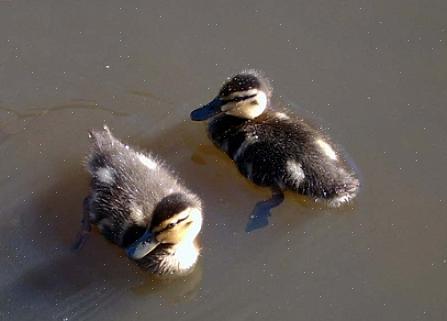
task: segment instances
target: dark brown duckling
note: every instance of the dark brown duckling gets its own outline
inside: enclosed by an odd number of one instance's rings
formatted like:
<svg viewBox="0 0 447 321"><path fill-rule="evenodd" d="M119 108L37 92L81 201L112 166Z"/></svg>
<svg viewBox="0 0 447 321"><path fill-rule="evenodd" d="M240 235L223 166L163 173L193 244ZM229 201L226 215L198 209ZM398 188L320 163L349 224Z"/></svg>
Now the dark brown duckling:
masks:
<svg viewBox="0 0 447 321"><path fill-rule="evenodd" d="M257 185L271 187L276 195L282 198L282 191L289 190L311 197L316 200L325 200L329 206L337 207L352 200L357 195L359 188L359 180L329 138L286 109L277 110L271 104L272 87L266 78L256 71L251 70L240 73L228 79L221 88L216 98L206 105L191 112L191 119L197 121L209 120L208 133L211 140L233 160L242 174Z"/></svg>
<svg viewBox="0 0 447 321"><path fill-rule="evenodd" d="M89 195L85 198L83 226L76 247L82 246L90 229L91 224L96 225L105 238L125 249L129 257L143 268L153 273L163 275L186 273L191 270L198 258L200 251L196 240L202 225L202 208L200 199L182 184L173 172L159 159L153 155L137 151L116 139L106 126L103 131L94 131L89 134L92 140L90 152L87 158L87 168L92 177Z"/></svg>

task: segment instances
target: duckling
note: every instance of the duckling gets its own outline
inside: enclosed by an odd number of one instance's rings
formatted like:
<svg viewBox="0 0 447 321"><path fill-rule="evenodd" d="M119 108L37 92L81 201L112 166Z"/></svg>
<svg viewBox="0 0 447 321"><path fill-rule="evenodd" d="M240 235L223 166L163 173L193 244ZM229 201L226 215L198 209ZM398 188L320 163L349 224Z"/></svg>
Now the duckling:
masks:
<svg viewBox="0 0 447 321"><path fill-rule="evenodd" d="M210 138L216 146L223 150L236 164L241 174L257 185L271 187L276 197L275 206L282 201L284 190L290 190L310 197L316 200L325 200L329 206L337 207L352 200L357 194L359 189L359 181L354 172L346 163L329 138L286 109L276 109L271 105L272 88L268 80L259 71L249 70L232 76L224 83L217 96L209 103L191 112L190 118L195 121L201 121L209 119L208 132Z"/></svg>
<svg viewBox="0 0 447 321"><path fill-rule="evenodd" d="M198 258L200 250L196 240L202 225L202 207L200 198L180 183L178 179L166 166L163 162L153 155L137 151L124 144L114 137L109 129L105 126L103 131L92 131L90 135L92 142L90 151L87 158L87 168L92 177L89 194L84 201L84 215L81 230L75 248L82 246L91 229L91 224L96 225L105 238L126 250L128 256L144 269L158 275L183 274L191 271Z"/></svg>

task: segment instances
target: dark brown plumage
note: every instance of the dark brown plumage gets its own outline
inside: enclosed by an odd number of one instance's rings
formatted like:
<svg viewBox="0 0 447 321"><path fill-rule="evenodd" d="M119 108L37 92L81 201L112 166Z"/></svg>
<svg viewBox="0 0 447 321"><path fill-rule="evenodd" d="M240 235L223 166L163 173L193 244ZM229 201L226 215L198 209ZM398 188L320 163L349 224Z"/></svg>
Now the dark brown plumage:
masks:
<svg viewBox="0 0 447 321"><path fill-rule="evenodd" d="M92 139L91 149L87 160L87 168L92 176L90 192L84 204L85 209L83 235L89 228L88 224L94 224L108 240L126 249L128 255L142 267L156 274L173 274L184 273L192 268L200 254L195 242L196 237L200 230L202 221L202 212L200 199L180 183L174 173L167 168L165 164L153 155L137 151L114 138L107 126L104 131L93 131L90 135ZM158 230L162 224L167 226L162 233Z"/></svg>
<svg viewBox="0 0 447 321"><path fill-rule="evenodd" d="M242 174L257 185L270 187L278 191L291 190L318 200L326 200L330 206L338 206L351 200L358 194L359 182L355 174L345 161L333 143L325 135L285 109L275 110L270 102L272 88L266 78L256 71L245 71L232 77L224 84L217 97L211 103L191 112L192 120L202 120L209 119L208 132L210 139L233 160Z"/></svg>

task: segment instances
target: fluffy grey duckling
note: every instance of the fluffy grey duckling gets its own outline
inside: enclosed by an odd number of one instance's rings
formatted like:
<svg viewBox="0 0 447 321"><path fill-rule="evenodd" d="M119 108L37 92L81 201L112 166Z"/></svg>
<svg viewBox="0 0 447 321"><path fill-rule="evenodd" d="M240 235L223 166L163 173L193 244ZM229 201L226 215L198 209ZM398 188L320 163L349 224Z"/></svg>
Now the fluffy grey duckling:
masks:
<svg viewBox="0 0 447 321"><path fill-rule="evenodd" d="M270 186L281 203L283 196L282 191L289 190L312 197L316 200L325 200L329 206L337 207L352 200L357 194L359 189L359 181L354 172L347 164L329 138L284 108L276 109L271 104L272 87L266 78L256 71L250 70L237 74L226 81L215 98L208 104L191 112L191 120L200 121L209 119L208 132L210 138L216 146L223 150L236 164L241 174L259 186Z"/></svg>
<svg viewBox="0 0 447 321"><path fill-rule="evenodd" d="M202 227L202 208L200 199L179 182L178 178L157 158L153 155L137 151L122 143L113 136L109 129L105 126L103 131L91 131L90 136L92 141L90 151L87 158L87 168L92 177L89 195L84 199L84 216L81 231L75 248L80 248L85 241L92 224L97 226L100 232L109 240L125 249L129 257L144 269L156 274L164 275L173 274L184 274L191 270L198 258L200 250L196 239Z"/></svg>

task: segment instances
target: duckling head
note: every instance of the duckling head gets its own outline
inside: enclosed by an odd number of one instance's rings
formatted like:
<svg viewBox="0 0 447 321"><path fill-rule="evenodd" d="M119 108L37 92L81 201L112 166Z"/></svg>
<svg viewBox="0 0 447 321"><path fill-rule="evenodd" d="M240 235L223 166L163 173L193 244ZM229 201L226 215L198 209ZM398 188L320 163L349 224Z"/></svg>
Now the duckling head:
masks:
<svg viewBox="0 0 447 321"><path fill-rule="evenodd" d="M127 248L127 253L130 258L137 260L142 258L154 251L161 244L167 245L174 251L178 248L186 249L193 248L194 241L201 230L202 222L202 210L199 202L185 194L179 193L175 193L165 197L159 202L154 210L150 227L147 230L137 241ZM195 256L195 253L190 254Z"/></svg>
<svg viewBox="0 0 447 321"><path fill-rule="evenodd" d="M268 105L272 89L267 79L258 72L254 70L248 70L235 75L231 77L224 83L217 96L209 103L191 112L190 116L193 121L200 121L208 119L217 115L223 113L245 119L253 119L262 114Z"/></svg>

